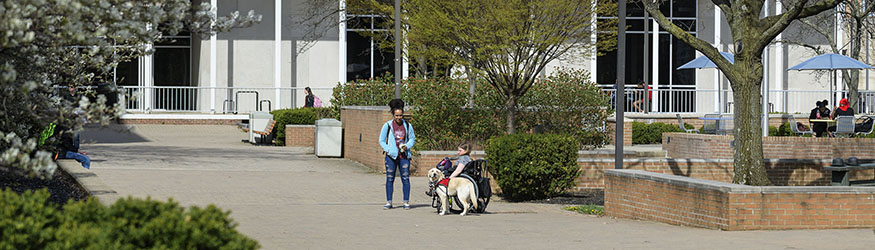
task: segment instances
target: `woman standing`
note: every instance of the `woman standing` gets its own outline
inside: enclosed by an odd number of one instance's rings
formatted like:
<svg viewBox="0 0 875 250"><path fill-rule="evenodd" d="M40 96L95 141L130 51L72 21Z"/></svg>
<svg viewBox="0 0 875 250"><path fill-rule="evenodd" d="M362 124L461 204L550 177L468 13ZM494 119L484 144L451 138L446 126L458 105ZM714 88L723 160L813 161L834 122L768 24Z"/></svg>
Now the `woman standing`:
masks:
<svg viewBox="0 0 875 250"><path fill-rule="evenodd" d="M311 89L309 87L305 87L305 92L306 94L305 99L305 103L304 107L314 107L314 101L315 97L312 93Z"/></svg>
<svg viewBox="0 0 875 250"><path fill-rule="evenodd" d="M386 192L387 202L383 209L391 209L392 205L394 186L394 182L396 169L399 169L403 186L403 195L404 209L410 209L409 201L410 187L409 177L410 173L409 169L411 156L410 149L414 146L415 140L414 130L410 124L403 119L404 107L404 102L399 99L394 99L389 102L390 111L393 116L392 120L388 121L383 125L380 133L379 142L385 154L386 178Z"/></svg>

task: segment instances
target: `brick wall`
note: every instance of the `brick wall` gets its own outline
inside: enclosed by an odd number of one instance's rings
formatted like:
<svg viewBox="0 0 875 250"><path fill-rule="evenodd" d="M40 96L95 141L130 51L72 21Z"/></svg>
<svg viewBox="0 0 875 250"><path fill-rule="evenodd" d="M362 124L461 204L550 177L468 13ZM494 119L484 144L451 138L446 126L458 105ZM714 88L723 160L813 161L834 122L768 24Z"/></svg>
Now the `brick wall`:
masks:
<svg viewBox="0 0 875 250"><path fill-rule="evenodd" d="M624 162L624 169L639 170L650 172L682 176L705 180L710 180L731 183L734 172L733 161L729 159L688 159L636 158L630 159L626 158ZM765 159L766 169L769 179L773 185L782 186L820 186L829 185L831 176L829 171L824 171L823 167L831 164L831 160L805 159ZM573 191L579 191L587 189L600 189L605 187L605 170L614 169L614 159L586 159L582 158L577 160L581 171ZM875 178L875 174L872 170L851 171L851 180L863 180Z"/></svg>
<svg viewBox="0 0 875 250"><path fill-rule="evenodd" d="M764 158L799 159L824 159L856 157L862 159L870 159L875 158L875 138L835 138L795 137L791 136L781 137L763 137L763 148ZM731 147L732 135L725 136L684 133L663 133L663 148L671 158L697 158L732 159L734 151Z"/></svg>
<svg viewBox="0 0 875 250"><path fill-rule="evenodd" d="M875 227L875 187L758 187L739 185L636 170L607 170L606 174L605 199L605 214L614 217L657 221L669 224L727 230L866 228Z"/></svg>
<svg viewBox="0 0 875 250"><path fill-rule="evenodd" d="M285 132L285 146L296 147L314 147L315 125L286 125Z"/></svg>
<svg viewBox="0 0 875 250"><path fill-rule="evenodd" d="M146 124L187 125L236 125L243 121L238 119L119 119L119 124Z"/></svg>
<svg viewBox="0 0 875 250"><path fill-rule="evenodd" d="M625 116L627 118L637 122L651 123L658 122L669 124L677 124L678 122L675 114L667 114L664 113L660 114L629 114ZM704 121L697 118L702 117L705 115L704 114L681 114L685 124L690 124L698 128L703 127ZM770 115L769 121L769 125L777 127L784 123L788 123L789 121L790 115ZM804 124L808 124L808 113L803 115L793 115L798 123L799 122Z"/></svg>
<svg viewBox="0 0 875 250"><path fill-rule="evenodd" d="M385 172L383 151L378 142L379 134L383 123L392 119L389 108L385 106L373 107L351 106L345 106L341 108L341 120L344 131L343 145L344 157L362 164L367 167L379 172Z"/></svg>
<svg viewBox="0 0 875 250"><path fill-rule="evenodd" d="M628 119L624 119L623 130L623 145L632 145L632 120ZM616 120L612 117L608 118L608 119L606 124L609 136L608 140L608 144L615 144L614 142L616 138L615 137Z"/></svg>

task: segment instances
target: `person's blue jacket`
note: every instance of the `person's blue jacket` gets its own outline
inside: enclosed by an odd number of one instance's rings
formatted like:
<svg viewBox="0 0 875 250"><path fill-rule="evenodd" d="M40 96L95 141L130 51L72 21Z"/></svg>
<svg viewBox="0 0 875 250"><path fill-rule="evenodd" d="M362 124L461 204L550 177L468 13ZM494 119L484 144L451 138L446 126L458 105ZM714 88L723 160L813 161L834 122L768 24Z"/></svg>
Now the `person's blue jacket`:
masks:
<svg viewBox="0 0 875 250"><path fill-rule="evenodd" d="M383 124L380 134L379 141L380 145L390 158L397 159L399 151L398 147L394 144L395 142L393 137L387 136L392 133L391 130L391 123L395 121L391 120ZM412 155L409 150L413 148L415 142L415 138L414 131L412 127L406 120L402 120L403 126L406 132L405 144L408 150L406 152L407 159L411 159ZM387 142L387 139L391 139L392 143Z"/></svg>

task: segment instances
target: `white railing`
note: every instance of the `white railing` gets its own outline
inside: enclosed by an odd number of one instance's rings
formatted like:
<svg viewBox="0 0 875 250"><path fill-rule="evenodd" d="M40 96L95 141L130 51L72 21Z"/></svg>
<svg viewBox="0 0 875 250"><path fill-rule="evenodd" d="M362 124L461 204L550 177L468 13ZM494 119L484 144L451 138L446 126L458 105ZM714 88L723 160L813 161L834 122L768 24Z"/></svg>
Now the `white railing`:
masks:
<svg viewBox="0 0 875 250"><path fill-rule="evenodd" d="M279 108L295 108L304 106L305 91L303 87L268 88L220 87L153 87L119 86L120 90L124 97L125 108L130 112L194 112L209 113L214 109L215 113L231 113L274 110L277 106L276 93L280 93ZM717 90L697 90L690 87L677 87L668 89L651 89L649 113L732 113L735 108L732 91L726 90L722 91L722 97L718 96ZM837 105L830 97L830 92L825 90L774 90L769 92L769 112L775 112L808 114L817 101L830 100L830 108ZM644 89L629 88L625 90L625 111L630 112L644 112L645 93ZM861 103L854 109L859 113L875 113L875 91L861 91ZM322 101L324 106L329 106L332 98L332 87L310 88ZM611 97L611 106L617 98L614 89L603 89L604 94ZM846 96L846 92L839 91L834 94L837 100ZM215 90L215 101L210 97Z"/></svg>
<svg viewBox="0 0 875 250"><path fill-rule="evenodd" d="M700 90L675 88L677 89L656 89L650 90L650 106L647 112L656 113L731 113L736 109L732 91L722 90L722 97L717 95L717 90ZM811 109L816 108L816 101L829 100L829 108L837 106L837 100L847 97L847 91L833 91L834 97L830 99L830 92L826 90L771 90L769 94L769 112L785 113L792 114L796 113L805 114L809 113ZM645 93L644 89L628 88L625 91L625 112L644 112ZM857 113L875 113L875 91L860 91L860 103L854 108ZM604 89L605 94L611 98L611 106L617 98L614 89Z"/></svg>
<svg viewBox="0 0 875 250"><path fill-rule="evenodd" d="M159 86L150 87L128 86L118 86L124 99L125 108L130 112L198 112L207 113L211 112L220 113L246 113L256 111L268 111L278 108L295 108L304 106L305 94L304 87L266 88L238 87L185 87L175 86L171 87ZM313 94L320 98L325 106L329 106L333 89L328 87L315 88L311 88ZM280 99L278 104L275 96L278 91L280 95ZM215 98L213 98L213 92L215 92Z"/></svg>

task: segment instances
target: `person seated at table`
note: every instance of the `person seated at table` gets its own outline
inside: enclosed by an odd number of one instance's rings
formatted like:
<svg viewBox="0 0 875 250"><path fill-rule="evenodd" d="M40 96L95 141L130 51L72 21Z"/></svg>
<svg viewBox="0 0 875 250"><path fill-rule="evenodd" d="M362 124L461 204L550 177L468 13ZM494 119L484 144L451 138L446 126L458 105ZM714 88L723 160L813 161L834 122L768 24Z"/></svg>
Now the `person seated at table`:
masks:
<svg viewBox="0 0 875 250"><path fill-rule="evenodd" d="M829 119L831 111L827 107L828 101L824 100L825 101L816 101L816 108L812 109L810 114L809 119ZM824 132L829 133L827 130L828 126L827 122L812 122L812 130L815 134L816 137L822 137Z"/></svg>
<svg viewBox="0 0 875 250"><path fill-rule="evenodd" d="M853 117L855 114L854 110L850 107L849 102L846 98L844 98L840 100L840 106L836 108L835 109L831 117L833 119L840 116L849 116ZM827 131L833 132L837 131L836 130L836 126L830 126Z"/></svg>
<svg viewBox="0 0 875 250"><path fill-rule="evenodd" d="M836 108L835 109L833 113L832 118L835 119L835 117L842 116L854 116L855 114L854 110L849 105L849 101L845 98L844 98L840 100L840 106Z"/></svg>
<svg viewBox="0 0 875 250"><path fill-rule="evenodd" d="M643 105L645 101L652 99L652 93L651 91L652 87L648 86L649 87L645 88L645 83L643 82L639 82L637 86L639 90L640 89L644 90L647 94L647 98L645 98L643 93L641 94L641 98L637 100L632 103L633 108L637 109L639 113L640 112L644 112L644 110L641 106Z"/></svg>

